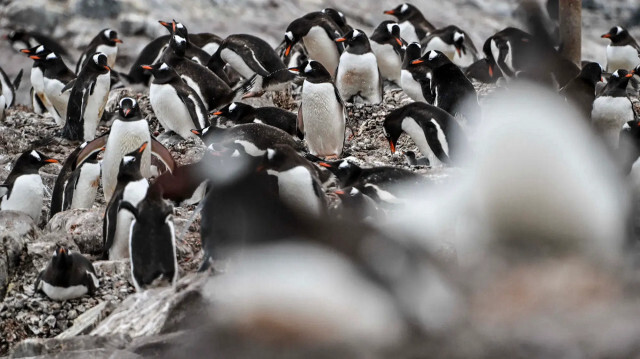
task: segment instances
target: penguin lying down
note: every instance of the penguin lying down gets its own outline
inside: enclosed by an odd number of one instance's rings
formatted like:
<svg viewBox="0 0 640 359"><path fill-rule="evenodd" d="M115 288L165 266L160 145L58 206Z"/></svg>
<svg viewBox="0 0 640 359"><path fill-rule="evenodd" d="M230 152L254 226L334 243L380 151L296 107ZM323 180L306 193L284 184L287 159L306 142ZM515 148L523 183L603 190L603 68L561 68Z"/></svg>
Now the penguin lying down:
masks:
<svg viewBox="0 0 640 359"><path fill-rule="evenodd" d="M35 286L36 291L42 292L48 297L53 300L63 301L80 297L86 294L93 295L99 286L99 281L97 277L95 269L90 261L79 253L72 252L62 247L58 247L54 252L51 260L45 269L40 272L36 281Z"/></svg>

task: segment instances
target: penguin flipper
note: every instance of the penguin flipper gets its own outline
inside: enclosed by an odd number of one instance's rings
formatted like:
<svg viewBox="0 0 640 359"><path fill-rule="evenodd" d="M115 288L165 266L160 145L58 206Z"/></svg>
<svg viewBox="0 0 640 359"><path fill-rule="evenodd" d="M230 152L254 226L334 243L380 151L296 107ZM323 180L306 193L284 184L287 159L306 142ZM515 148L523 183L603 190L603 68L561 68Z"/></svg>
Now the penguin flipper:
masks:
<svg viewBox="0 0 640 359"><path fill-rule="evenodd" d="M240 47L235 49L239 53L243 60L247 65L252 70L257 74L261 76L266 77L270 76L271 74L259 61L255 56L255 54L250 49L245 46Z"/></svg>
<svg viewBox="0 0 640 359"><path fill-rule="evenodd" d="M10 188L9 185L0 185L0 204L1 202L3 197L9 193L10 192Z"/></svg>
<svg viewBox="0 0 640 359"><path fill-rule="evenodd" d="M177 91L179 97L186 107L195 126L196 130L201 130L208 126L207 112L202 100L194 91L189 91L188 93L180 91Z"/></svg>
<svg viewBox="0 0 640 359"><path fill-rule="evenodd" d="M74 170L83 164L86 159L96 152L101 151L106 145L108 139L109 133L107 133L87 143L83 149L78 153L75 160L75 164L71 169Z"/></svg>
<svg viewBox="0 0 640 359"><path fill-rule="evenodd" d="M122 198L123 193L120 191L113 196L107 207L103 224L103 259L108 259L109 250L113 244L115 234L116 230L118 212Z"/></svg>
<svg viewBox="0 0 640 359"><path fill-rule="evenodd" d="M151 150L152 154L160 160L167 168L172 174L176 166L175 161L167 148L163 146L160 142L153 138L151 140Z"/></svg>
<svg viewBox="0 0 640 359"><path fill-rule="evenodd" d="M71 208L73 200L73 194L77 186L81 171L79 167L75 170L74 170L65 187L64 191L62 211L65 211Z"/></svg>
<svg viewBox="0 0 640 359"><path fill-rule="evenodd" d="M13 82L13 86L14 90L18 90L18 89L20 85L23 73L23 69L21 69L15 78Z"/></svg>
<svg viewBox="0 0 640 359"><path fill-rule="evenodd" d="M75 84L76 80L77 79L72 79L74 80L70 80L61 90L61 93L63 93L73 88Z"/></svg>

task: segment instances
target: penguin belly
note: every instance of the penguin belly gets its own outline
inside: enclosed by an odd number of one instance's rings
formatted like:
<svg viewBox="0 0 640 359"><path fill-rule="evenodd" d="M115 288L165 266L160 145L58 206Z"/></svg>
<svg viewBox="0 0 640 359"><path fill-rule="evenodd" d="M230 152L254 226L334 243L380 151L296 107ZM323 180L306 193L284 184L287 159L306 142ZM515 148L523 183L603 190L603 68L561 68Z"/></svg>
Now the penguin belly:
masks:
<svg viewBox="0 0 640 359"><path fill-rule="evenodd" d="M401 74L402 60L399 54L395 52L393 46L389 44L379 44L374 41L371 41L371 47L374 54L375 54L379 70L382 77L399 85L401 85Z"/></svg>
<svg viewBox="0 0 640 359"><path fill-rule="evenodd" d="M456 49L454 45L445 43L440 37L435 36L428 42L426 46L423 50L423 54L429 51L434 50L442 52L446 56L447 56L452 62L454 58L454 54L456 54Z"/></svg>
<svg viewBox="0 0 640 359"><path fill-rule="evenodd" d="M44 76L41 69L33 67L30 77L34 93L34 95L38 97L48 112L52 115L57 126L63 127L66 121L66 117L65 119L60 118L45 93Z"/></svg>
<svg viewBox="0 0 640 359"><path fill-rule="evenodd" d="M220 44L213 42L209 42L211 43L208 43L202 47L202 50L206 52L210 55L212 55L217 51L220 46Z"/></svg>
<svg viewBox="0 0 640 359"><path fill-rule="evenodd" d="M410 21L405 21L400 23L399 23L401 38L407 41L407 43L420 42L420 40L417 35L414 27L411 23Z"/></svg>
<svg viewBox="0 0 640 359"><path fill-rule="evenodd" d="M67 300L77 298L82 296L88 293L88 288L83 285L77 285L66 287L58 286L43 282L41 290L51 299L59 301Z"/></svg>
<svg viewBox="0 0 640 359"><path fill-rule="evenodd" d="M273 170L267 170L267 173L278 178L278 186L280 198L292 207L312 215L320 215L323 209L321 200L316 194L313 183L313 179L307 168L302 166L298 166L282 172L278 172Z"/></svg>
<svg viewBox="0 0 640 359"><path fill-rule="evenodd" d="M613 72L619 69L624 69L630 71L634 69L640 62L638 51L634 47L630 46L614 46L608 45L606 53L607 53L607 72Z"/></svg>
<svg viewBox="0 0 640 359"><path fill-rule="evenodd" d="M133 215L127 210L119 210L117 214L117 219L115 232L111 246L109 249L109 260L129 258L129 242L131 226L132 222L134 219ZM149 185L146 178L130 183L125 187L122 200L130 203L135 207L144 199Z"/></svg>
<svg viewBox="0 0 640 359"><path fill-rule="evenodd" d="M250 68L242 58L242 57L235 52L225 47L220 53L220 57L227 63L244 78L248 79L253 76L256 72ZM260 63L258 59L254 56L254 60L259 63Z"/></svg>
<svg viewBox="0 0 640 359"><path fill-rule="evenodd" d="M116 120L112 126L110 135L106 145L102 162L102 171L101 180L105 199L108 203L116 188L120 162L124 155L138 149L144 143L150 143L151 138L146 120L133 121L128 122ZM143 176L147 178L151 176L150 163L151 165L151 151L149 144L143 153L141 160L141 165L140 169Z"/></svg>
<svg viewBox="0 0 640 359"><path fill-rule="evenodd" d="M364 103L371 104L376 104L381 102L382 100L378 67L375 55L371 52L360 55L344 52L341 56L336 78L336 85L343 98L347 100L357 96L363 97Z"/></svg>
<svg viewBox="0 0 640 359"><path fill-rule="evenodd" d="M600 133L608 144L614 148L618 148L620 131L627 122L634 120L634 114L631 102L627 97L613 97L603 96L598 98L594 101L592 113L592 124L598 133Z"/></svg>
<svg viewBox="0 0 640 359"><path fill-rule="evenodd" d="M454 64L461 68L466 68L470 66L475 62L477 61L477 57L468 49L467 48L466 53L463 51L461 51L461 55L458 55L457 51L455 52L454 53L452 61Z"/></svg>
<svg viewBox="0 0 640 359"><path fill-rule="evenodd" d="M118 50L116 46L111 46L102 44L98 46L97 45L96 52L100 52L104 53L107 57L107 65L112 68L115 66L116 59Z"/></svg>
<svg viewBox="0 0 640 359"><path fill-rule="evenodd" d="M513 63L513 59L511 45L509 41L506 42L507 48L503 61L500 61L501 50L498 47L495 39L491 39L491 52L497 65L502 72L505 77L512 77L512 75L516 73Z"/></svg>
<svg viewBox="0 0 640 359"><path fill-rule="evenodd" d="M0 205L0 210L10 210L24 212L34 219L34 223L38 224L40 217L43 204L43 190L44 186L41 178L39 174L32 174L19 176L15 181L9 197L4 196Z"/></svg>
<svg viewBox="0 0 640 359"><path fill-rule="evenodd" d="M62 90L66 84L54 79L44 79L44 91L47 97L50 101L54 110L56 118L60 118L59 126L63 126L66 122L67 107L71 91L65 91L63 94Z"/></svg>
<svg viewBox="0 0 640 359"><path fill-rule="evenodd" d="M434 167L442 167L442 162L437 157L429 144L424 131L420 125L411 117L408 117L404 119L401 127L412 139L421 152L423 156L427 157L431 166ZM437 137L445 153L448 155L448 143L444 134L439 126L437 126L438 132ZM435 120L430 120L435 124Z"/></svg>
<svg viewBox="0 0 640 359"><path fill-rule="evenodd" d="M337 48L335 41L330 38L322 27L318 26L313 26L306 35L301 38L308 54L308 58L320 62L333 77L335 76L336 67L338 67L340 55Z"/></svg>
<svg viewBox="0 0 640 359"><path fill-rule="evenodd" d="M409 97L415 101L423 102L428 103L423 93L421 84L416 81L408 70L403 69L401 72L401 86L403 90Z"/></svg>
<svg viewBox="0 0 640 359"><path fill-rule="evenodd" d="M166 130L174 131L183 138L197 137L190 131L196 127L185 104L181 100L173 86L169 85L164 85L152 84L150 90L150 101L157 117L160 122Z"/></svg>
<svg viewBox="0 0 640 359"><path fill-rule="evenodd" d="M302 110L305 133L305 140L307 141L311 154L322 157L336 155L341 155L344 143L345 119L342 106L336 97L335 90L332 84L327 82L315 84L307 81L303 84L302 103Z"/></svg>
<svg viewBox="0 0 640 359"><path fill-rule="evenodd" d="M82 165L80 175L76 187L73 192L73 196L71 204L71 209L84 208L91 208L95 200L96 195L101 172L99 163L86 163Z"/></svg>
<svg viewBox="0 0 640 359"><path fill-rule="evenodd" d="M105 107L108 98L110 87L110 71L97 77L93 93L89 95L84 113L83 122L83 133L85 141L92 141L95 137L97 128ZM91 89L85 89L85 91L89 91Z"/></svg>
<svg viewBox="0 0 640 359"><path fill-rule="evenodd" d="M9 79L4 77L5 76L0 76L0 85L1 85L0 89L2 93L5 97L6 103L5 107L9 107L9 106L13 105L14 98L13 85L9 82L7 81L11 81Z"/></svg>

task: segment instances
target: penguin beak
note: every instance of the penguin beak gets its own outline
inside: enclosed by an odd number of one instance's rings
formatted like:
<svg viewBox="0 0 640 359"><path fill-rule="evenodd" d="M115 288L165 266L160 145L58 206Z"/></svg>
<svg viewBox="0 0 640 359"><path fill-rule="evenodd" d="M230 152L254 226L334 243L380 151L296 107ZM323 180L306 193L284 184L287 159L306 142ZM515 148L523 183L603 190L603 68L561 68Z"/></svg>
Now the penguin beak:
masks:
<svg viewBox="0 0 640 359"><path fill-rule="evenodd" d="M489 73L490 77L493 77L494 75L493 66L489 65Z"/></svg>
<svg viewBox="0 0 640 359"><path fill-rule="evenodd" d="M223 112L219 111L217 111L212 114L215 116L219 116L223 114Z"/></svg>
<svg viewBox="0 0 640 359"><path fill-rule="evenodd" d="M44 162L49 163L59 163L59 161L58 160L49 158L50 159L45 159Z"/></svg>
<svg viewBox="0 0 640 359"><path fill-rule="evenodd" d="M463 56L461 54L461 49L460 47L456 47L456 51L459 57Z"/></svg>
<svg viewBox="0 0 640 359"><path fill-rule="evenodd" d="M191 132L196 135L200 136L201 134L202 133L198 130L192 129Z"/></svg>
<svg viewBox="0 0 640 359"><path fill-rule="evenodd" d="M383 12L385 13L383 14L391 15L395 15L395 11L393 10L388 10Z"/></svg>
<svg viewBox="0 0 640 359"><path fill-rule="evenodd" d="M299 73L300 72L299 68L295 67L287 69L291 72L295 73Z"/></svg>
<svg viewBox="0 0 640 359"><path fill-rule="evenodd" d="M326 168L330 168L333 167L329 164L325 162L318 162L318 165Z"/></svg>
<svg viewBox="0 0 640 359"><path fill-rule="evenodd" d="M111 40L115 42L118 43L123 43L123 41L117 38L115 39Z"/></svg>
<svg viewBox="0 0 640 359"><path fill-rule="evenodd" d="M141 65L141 68L147 70L152 70L152 66L148 65Z"/></svg>
<svg viewBox="0 0 640 359"><path fill-rule="evenodd" d="M170 24L164 21L160 20L159 23L163 26L168 27L169 25Z"/></svg>
<svg viewBox="0 0 640 359"><path fill-rule="evenodd" d="M403 43L401 39L396 37L395 39L399 46L403 46Z"/></svg>
<svg viewBox="0 0 640 359"><path fill-rule="evenodd" d="M612 35L608 33L603 35L602 34L601 38L611 38Z"/></svg>
<svg viewBox="0 0 640 359"><path fill-rule="evenodd" d="M64 248L60 248L59 250L60 254L66 254L66 250Z"/></svg>
<svg viewBox="0 0 640 359"><path fill-rule="evenodd" d="M35 60L39 60L41 59L40 57L35 55L32 55L28 57Z"/></svg>
<svg viewBox="0 0 640 359"><path fill-rule="evenodd" d="M30 50L28 49L21 49L20 51L23 53L29 54L30 52Z"/></svg>
<svg viewBox="0 0 640 359"><path fill-rule="evenodd" d="M140 153L141 153L145 150L148 145L148 142L145 142L140 148L138 151Z"/></svg>
<svg viewBox="0 0 640 359"><path fill-rule="evenodd" d="M395 154L396 151L395 146L392 140L389 140L390 148L392 154Z"/></svg>
<svg viewBox="0 0 640 359"><path fill-rule="evenodd" d="M175 34L176 27L176 25L175 21L172 21L172 29Z"/></svg>
<svg viewBox="0 0 640 359"><path fill-rule="evenodd" d="M345 194L345 192L341 190L336 190L338 191L334 191L334 194L343 195Z"/></svg>
<svg viewBox="0 0 640 359"><path fill-rule="evenodd" d="M128 116L131 111L131 109L125 109L124 112L125 116Z"/></svg>
<svg viewBox="0 0 640 359"><path fill-rule="evenodd" d="M629 78L630 78L634 76L634 73L632 72L630 73L629 73L624 77Z"/></svg>
<svg viewBox="0 0 640 359"><path fill-rule="evenodd" d="M289 44L291 45L288 45L285 51L285 57L288 57L291 51L293 44Z"/></svg>
<svg viewBox="0 0 640 359"><path fill-rule="evenodd" d="M107 65L102 66L106 69L106 70L111 71L111 68Z"/></svg>
<svg viewBox="0 0 640 359"><path fill-rule="evenodd" d="M337 42L342 42L346 41L346 38L342 37L334 40Z"/></svg>
<svg viewBox="0 0 640 359"><path fill-rule="evenodd" d="M424 62L424 60L420 59L419 59L412 61L411 64L415 65L420 64Z"/></svg>

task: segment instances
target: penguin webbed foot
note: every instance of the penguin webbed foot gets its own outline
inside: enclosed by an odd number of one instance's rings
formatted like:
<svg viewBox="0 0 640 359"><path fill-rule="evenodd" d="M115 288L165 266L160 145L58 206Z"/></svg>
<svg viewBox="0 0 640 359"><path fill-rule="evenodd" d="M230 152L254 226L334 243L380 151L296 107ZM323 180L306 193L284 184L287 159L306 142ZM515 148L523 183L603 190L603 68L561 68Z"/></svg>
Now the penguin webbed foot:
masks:
<svg viewBox="0 0 640 359"><path fill-rule="evenodd" d="M255 97L260 97L264 95L265 93L265 91L260 91L256 92L249 92L244 94L241 98L244 99Z"/></svg>

